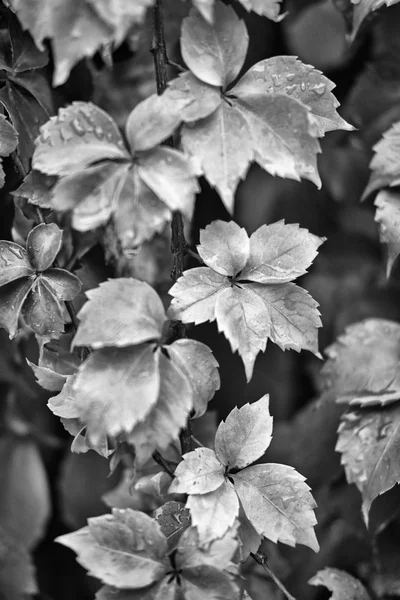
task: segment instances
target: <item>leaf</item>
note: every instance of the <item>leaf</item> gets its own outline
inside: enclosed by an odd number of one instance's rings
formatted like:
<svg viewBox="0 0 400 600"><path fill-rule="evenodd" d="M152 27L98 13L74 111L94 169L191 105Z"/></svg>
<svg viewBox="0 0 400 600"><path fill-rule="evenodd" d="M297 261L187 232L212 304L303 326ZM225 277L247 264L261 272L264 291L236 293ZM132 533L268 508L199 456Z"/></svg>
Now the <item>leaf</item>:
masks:
<svg viewBox="0 0 400 600"><path fill-rule="evenodd" d="M375 220L379 224L380 242L388 245L387 271L386 271L388 279L391 272L395 261L400 252L400 198L399 194L388 190L381 190L377 196L374 203L376 207Z"/></svg>
<svg viewBox="0 0 400 600"><path fill-rule="evenodd" d="M322 137L326 132L338 129L354 130L353 126L340 117L336 110L340 104L331 91L336 87L334 83L324 76L322 72L302 62L295 56L276 56L259 62L249 69L236 85L231 93L238 96L250 104L252 97L261 93L266 94L283 94L299 101L310 108L317 124L318 132L318 137Z"/></svg>
<svg viewBox="0 0 400 600"><path fill-rule="evenodd" d="M32 170L25 178L19 188L12 193L12 195L22 197L29 201L32 204L45 208L52 208L52 195L51 191L57 179L55 176L49 176L42 173L40 171Z"/></svg>
<svg viewBox="0 0 400 600"><path fill-rule="evenodd" d="M9 156L16 148L18 144L18 136L17 132L13 126L6 118L4 115L0 115L0 156L3 157Z"/></svg>
<svg viewBox="0 0 400 600"><path fill-rule="evenodd" d="M289 466L276 464L263 464L249 467L242 471L232 476L237 493L247 517L258 533L263 535L275 543L279 541L292 546L298 543L306 545L317 552L319 547L313 528L316 523L316 519L313 510L316 505L310 493L310 488L304 483L305 478Z"/></svg>
<svg viewBox="0 0 400 600"><path fill-rule="evenodd" d="M232 9L217 2L214 9L214 23L207 22L198 11L192 10L187 18L183 20L181 35L181 51L183 59L189 68L198 78L206 83L216 86L223 86L232 82L238 75L243 65L246 56L248 45L248 36L244 22L240 20Z"/></svg>
<svg viewBox="0 0 400 600"><path fill-rule="evenodd" d="M34 271L31 265L26 251L19 245L13 242L4 241L0 241L0 286L3 286L9 283L17 280L23 277L28 277L34 274Z"/></svg>
<svg viewBox="0 0 400 600"><path fill-rule="evenodd" d="M112 346L120 347L129 346L160 338L165 318L163 306L159 296L149 284L132 278L117 278L102 283L96 288L85 292L89 299L79 313L80 324L76 335L73 341L73 346L89 346L94 349ZM102 324L101 329L98 324Z"/></svg>
<svg viewBox="0 0 400 600"><path fill-rule="evenodd" d="M171 493L202 494L206 494L218 489L225 481L224 475L225 471L224 467L217 458L214 451L208 448L198 448L195 450L183 455L183 459L178 465L175 471L175 478L172 482L169 491Z"/></svg>
<svg viewBox="0 0 400 600"><path fill-rule="evenodd" d="M61 247L63 233L55 223L49 224L40 224L33 228L28 235L26 244L28 256L33 267L37 271L44 271L52 265Z"/></svg>
<svg viewBox="0 0 400 600"><path fill-rule="evenodd" d="M400 481L399 464L400 411L399 404L397 403L392 406L385 408L364 410L345 414L339 427L336 450L342 454L341 461L345 469L347 479L349 483L355 483L362 494L362 510L365 521L368 525L368 515L373 500L390 489Z"/></svg>
<svg viewBox="0 0 400 600"><path fill-rule="evenodd" d="M52 293L60 300L69 301L67 300L72 300L79 294L82 285L79 279L70 272L63 269L56 268L47 269L40 277L41 280Z"/></svg>
<svg viewBox="0 0 400 600"><path fill-rule="evenodd" d="M49 391L55 392L56 391L61 391L62 388L66 380L66 376L60 374L48 368L36 365L27 359L27 362L32 369L34 373L36 379L39 385L43 388Z"/></svg>
<svg viewBox="0 0 400 600"><path fill-rule="evenodd" d="M286 283L305 274L317 255L317 249L326 240L310 233L296 224L285 224L283 220L270 225L263 225L251 235L249 256L245 267L240 275L241 279L267 284Z"/></svg>
<svg viewBox="0 0 400 600"><path fill-rule="evenodd" d="M214 0L192 0L192 5L196 8L206 21L212 23L214 16Z"/></svg>
<svg viewBox="0 0 400 600"><path fill-rule="evenodd" d="M328 360L323 367L322 372L325 387L330 389L337 402L365 406L391 403L400 398L400 374L398 357L400 349L400 324L384 319L368 319L347 327L345 333L333 344L325 350Z"/></svg>
<svg viewBox="0 0 400 600"><path fill-rule="evenodd" d="M195 176L195 171L193 166L189 159L183 153L172 148L162 147L158 147L151 152L139 156L137 160L137 167L138 175L147 186L155 193L158 198L164 202L169 209L173 211L178 210L191 219L194 207L195 195L200 189Z"/></svg>
<svg viewBox="0 0 400 600"><path fill-rule="evenodd" d="M309 584L315 586L324 586L332 592L331 600L370 600L370 597L365 588L358 579L355 578L344 571L334 568L327 567L322 570L318 571L316 575L309 580Z"/></svg>
<svg viewBox="0 0 400 600"><path fill-rule="evenodd" d="M220 378L218 370L218 364L209 347L195 340L181 339L174 342L170 345L165 347L172 362L178 366L187 378L191 385L193 398L193 408L194 412L191 418L200 418L207 410L209 401L212 399L215 393L220 387Z"/></svg>
<svg viewBox="0 0 400 600"><path fill-rule="evenodd" d="M203 230L200 231L200 243L197 247L198 252L205 264L221 275L228 276L235 276L243 269L249 257L250 247L249 239L245 229L240 227L233 220L227 223L222 221L214 221Z"/></svg>
<svg viewBox="0 0 400 600"><path fill-rule="evenodd" d="M303 349L309 350L319 357L318 348L318 328L322 326L318 309L318 303L302 288L292 283L287 284L266 286L259 284L248 284L250 289L263 299L268 312L271 324L270 339L283 350L292 349L299 352Z"/></svg>
<svg viewBox="0 0 400 600"><path fill-rule="evenodd" d="M400 152L400 122L395 122L383 135L383 136L373 147L375 154L371 160L370 167L372 171L371 176L362 198L364 199L373 192L383 187L390 187L400 185L399 150Z"/></svg>
<svg viewBox="0 0 400 600"><path fill-rule="evenodd" d="M207 545L202 547L199 543L198 533L196 527L191 527L186 530L182 536L178 547L179 565L182 568L187 568L199 566L207 566L214 567L221 571L234 572L234 563L237 557L238 541L235 527L230 528L223 536Z"/></svg>
<svg viewBox="0 0 400 600"><path fill-rule="evenodd" d="M158 369L158 354L152 345L142 344L137 346L124 348L104 348L91 354L81 366L78 372L74 385L74 390L76 394L76 403L81 421L86 424L89 437L95 443L103 435L116 436L122 432L130 433L135 426L146 417L157 401L160 388L160 377Z"/></svg>
<svg viewBox="0 0 400 600"><path fill-rule="evenodd" d="M229 481L226 481L215 490L205 494L190 494L186 506L190 511L193 526L196 526L199 538L200 544L207 545L214 540L223 536L229 528L233 526L236 519L239 513L239 501L233 486Z"/></svg>
<svg viewBox="0 0 400 600"><path fill-rule="evenodd" d="M367 16L372 12L384 6L388 7L398 3L399 0L351 0L353 7L353 24L352 39L355 38L362 23Z"/></svg>
<svg viewBox="0 0 400 600"><path fill-rule="evenodd" d="M190 123L206 117L215 111L221 103L222 99L220 89L214 86L205 83L201 81L189 71L181 73L177 78L169 81L167 91L163 94L169 94L169 89L174 93L179 92L190 99L190 103L184 106L181 112L181 119L186 123Z"/></svg>
<svg viewBox="0 0 400 600"><path fill-rule="evenodd" d="M191 103L191 97L184 97L180 94L174 94L171 89L168 92L161 95L153 94L135 106L128 118L126 125L126 134L131 150L132 154L139 151L146 151L156 147L172 135L181 122L181 115L186 106Z"/></svg>
<svg viewBox="0 0 400 600"><path fill-rule="evenodd" d="M154 517L160 526L162 532L167 540L169 550L175 548L182 534L191 524L191 519L189 511L182 503L174 501L169 501L157 509L154 514Z"/></svg>
<svg viewBox="0 0 400 600"><path fill-rule="evenodd" d="M108 159L121 160L129 160L130 157L124 146L123 140L113 119L104 111L92 103L80 102L75 102L65 108L61 108L57 116L51 118L41 129L41 135L36 141L36 147L32 162L33 168L49 175L67 175L83 169L93 163Z"/></svg>
<svg viewBox="0 0 400 600"><path fill-rule="evenodd" d="M184 598L190 600L219 600L222 598L228 598L234 600L239 600L240 596L240 590L231 577L212 566L199 567L188 568L184 570L184 575L182 578L181 586Z"/></svg>
<svg viewBox="0 0 400 600"><path fill-rule="evenodd" d="M113 509L112 514L88 519L88 526L75 532L57 537L56 541L72 549L78 554L77 561L88 570L89 574L98 578L105 583L119 589L129 588L136 589L145 587L162 578L168 568L166 558L167 544L158 524L155 520L143 513L129 509Z"/></svg>
<svg viewBox="0 0 400 600"><path fill-rule="evenodd" d="M115 43L118 47L133 26L142 23L147 7L152 5L152 0L137 0L133 3L128 0L122 2L115 0L108 2L104 0L74 0L74 6L54 5L52 0L35 0L34 4L27 6L23 0L11 0L11 4L18 16L24 28L29 30L39 49L43 48L43 40L50 37L55 58L55 70L52 85L57 86L65 83L73 66L83 58L93 56L100 48ZM74 31L73 37L69 34Z"/></svg>
<svg viewBox="0 0 400 600"><path fill-rule="evenodd" d="M242 506L240 506L239 513L239 518L240 524L238 530L238 535L240 540L241 560L242 562L247 559L251 552L256 553L258 550L262 542L263 536L256 531L251 523L247 517L244 511Z"/></svg>
<svg viewBox="0 0 400 600"><path fill-rule="evenodd" d="M105 586L100 589L95 596L96 600L175 600L177 591L177 583L175 579L171 582L167 579L163 579L150 587L143 589L135 590L131 589L127 590L118 590L111 587Z"/></svg>
<svg viewBox="0 0 400 600"><path fill-rule="evenodd" d="M159 358L160 384L160 393L156 404L143 421L136 426L128 437L128 441L135 445L136 461L139 466L145 463L156 449L163 451L169 446L171 442L177 439L180 430L185 426L193 405L193 401L190 384L186 377L162 352L158 351Z"/></svg>
<svg viewBox="0 0 400 600"><path fill-rule="evenodd" d="M12 282L4 286L0 287L0 326L4 328L8 332L11 339L15 337L18 327L18 321L22 307L33 285L33 281L29 278L22 278L22 279Z"/></svg>
<svg viewBox="0 0 400 600"><path fill-rule="evenodd" d="M251 379L257 354L261 351L265 351L268 337L270 333L270 319L263 300L250 289L239 285L235 285L224 290L218 294L215 306L215 316L219 331L224 333L230 344L233 352L238 351L244 363L247 381Z"/></svg>
<svg viewBox="0 0 400 600"><path fill-rule="evenodd" d="M251 404L246 404L240 408L235 407L228 415L225 421L221 422L217 430L215 438L215 453L220 462L231 469L242 469L261 457L269 446L272 438L272 426L273 420L269 412L269 395L265 394L260 400Z"/></svg>
<svg viewBox="0 0 400 600"><path fill-rule="evenodd" d="M280 14L280 4L282 0L239 0L242 5L246 10L255 12L261 16L265 16L272 20L276 22L280 22L284 18L285 14Z"/></svg>
<svg viewBox="0 0 400 600"><path fill-rule="evenodd" d="M48 338L57 337L64 331L64 324L63 307L60 301L40 276L34 282L25 301L22 306L22 315L26 323L37 335Z"/></svg>
<svg viewBox="0 0 400 600"><path fill-rule="evenodd" d="M177 318L182 320L187 323L192 321L196 324L202 323L206 321L213 321L215 318L215 307L218 295L221 290L228 289L229 281L224 277L205 267L197 267L183 272L183 274L172 287L169 292L173 297L168 313L171 318Z"/></svg>

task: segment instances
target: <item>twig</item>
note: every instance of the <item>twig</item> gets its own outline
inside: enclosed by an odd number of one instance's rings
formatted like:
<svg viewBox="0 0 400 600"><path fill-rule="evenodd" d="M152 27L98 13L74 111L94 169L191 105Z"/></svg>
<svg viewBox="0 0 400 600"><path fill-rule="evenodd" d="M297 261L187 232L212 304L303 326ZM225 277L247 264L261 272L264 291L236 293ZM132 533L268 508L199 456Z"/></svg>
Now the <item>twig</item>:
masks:
<svg viewBox="0 0 400 600"><path fill-rule="evenodd" d="M158 451L155 451L152 456L154 461L162 467L168 475L172 478L174 478L174 472L171 468L168 463L162 456Z"/></svg>
<svg viewBox="0 0 400 600"><path fill-rule="evenodd" d="M265 556L259 553L255 553L251 552L250 554L255 561L262 567L277 586L282 592L288 600L296 600L289 592L284 585L273 572L267 564L267 560Z"/></svg>
<svg viewBox="0 0 400 600"><path fill-rule="evenodd" d="M160 96L167 89L168 77L167 69L169 62L167 55L163 16L163 4L162 0L157 0L153 10L153 38L151 50L153 55L155 71L157 92ZM171 273L171 277L174 282L182 276L184 264L184 258L188 244L187 244L184 233L184 227L182 215L179 211L175 211L172 216L171 233L171 250L173 257L173 265ZM186 453L192 451L192 438L190 428L190 423L188 422L187 428L182 430L180 436L182 453ZM180 339L186 337L186 330L184 324L180 321L172 321L171 324L174 339ZM173 145L173 140L171 139L166 142L171 146Z"/></svg>

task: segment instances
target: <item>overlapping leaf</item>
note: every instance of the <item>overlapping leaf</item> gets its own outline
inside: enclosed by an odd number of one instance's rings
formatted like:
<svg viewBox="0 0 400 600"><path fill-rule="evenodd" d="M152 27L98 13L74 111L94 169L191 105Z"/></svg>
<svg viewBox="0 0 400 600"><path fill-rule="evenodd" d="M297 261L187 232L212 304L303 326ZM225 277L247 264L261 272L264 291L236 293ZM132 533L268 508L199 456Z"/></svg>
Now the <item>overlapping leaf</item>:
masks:
<svg viewBox="0 0 400 600"><path fill-rule="evenodd" d="M19 156L27 170L34 148L34 141L39 132L39 128L49 117L53 112L51 91L48 82L40 70L48 63L48 55L45 50L39 51L36 47L29 33L23 30L17 18L12 12L7 11L7 25L4 29L0 45L0 69L3 75L0 91L0 101L6 109L19 137Z"/></svg>
<svg viewBox="0 0 400 600"><path fill-rule="evenodd" d="M368 525L368 515L373 500L400 482L399 460L400 438L400 407L398 402L389 407L364 410L345 414L342 419L338 432L338 441L335 449L342 454L341 462L344 466L348 483L355 483L362 495L362 510L365 521Z"/></svg>
<svg viewBox="0 0 400 600"><path fill-rule="evenodd" d="M400 194L389 190L380 191L375 200L376 211L375 216L375 221L379 224L380 238L381 243L387 244L388 257L387 258L387 277L389 277L394 263L400 252Z"/></svg>
<svg viewBox="0 0 400 600"><path fill-rule="evenodd" d="M292 57L278 57L262 61L253 66L233 88L231 87L243 66L248 46L247 28L232 9L217 2L213 22L209 20L209 6L202 12L193 9L182 25L181 48L182 55L190 71L170 83L170 91L184 90L187 97L192 97L194 102L182 111L182 120L188 123L182 128L182 146L195 159L196 163L211 185L217 189L228 211L233 212L234 194L239 181L244 177L251 162L255 162L272 174L295 179L306 178L320 186L320 180L317 169L316 156L320 149L317 137L332 129L353 129L336 112L337 102L331 91L334 85L319 72ZM279 3L262 3L249 1L242 2L245 7L279 20Z"/></svg>
<svg viewBox="0 0 400 600"><path fill-rule="evenodd" d="M281 5L281 0L239 0L242 6L248 11L253 11L262 16L268 17L270 19L277 22L281 21L285 15L280 13ZM193 6L200 12L204 19L211 23L214 21L214 8L215 0L192 0Z"/></svg>
<svg viewBox="0 0 400 600"><path fill-rule="evenodd" d="M351 0L353 7L353 21L352 38L354 39L361 25L366 17L372 12L377 10L382 7L386 6L389 7L399 2L399 0Z"/></svg>
<svg viewBox="0 0 400 600"><path fill-rule="evenodd" d="M72 226L79 231L88 231L104 224L114 215L115 229L123 249L128 250L137 246L160 230L171 217L171 211L180 210L189 217L192 213L197 184L193 168L188 158L179 151L158 145L171 135L181 120L181 111L193 101L190 97L178 91L165 97L151 96L136 106L129 116L126 127L126 136L131 150L127 149L115 123L109 115L91 103L76 102L66 108L60 109L59 114L43 126L37 142L33 160L34 169L51 176L60 176L49 198L48 194L36 194L34 202L45 207L51 206L60 211L72 210Z"/></svg>
<svg viewBox="0 0 400 600"><path fill-rule="evenodd" d="M5 179L5 175L2 164L2 158L10 155L16 148L18 144L18 136L17 132L13 126L6 118L4 115L0 115L0 188L4 187Z"/></svg>
<svg viewBox="0 0 400 600"><path fill-rule="evenodd" d="M141 465L148 460L156 448L163 450L178 437L180 429L184 427L193 408L195 417L205 413L208 402L219 387L219 378L216 361L208 347L199 342L191 340L180 340L166 346L161 346L162 333L166 317L161 301L157 294L148 284L134 279L125 278L111 280L88 292L89 301L84 305L79 314L81 323L73 342L73 346L88 346L94 350L82 364L74 377L68 379L59 395L49 401L52 412L69 421L68 426L76 436L84 430L88 445L104 447L106 437L128 439L135 447L137 460Z"/></svg>
<svg viewBox="0 0 400 600"><path fill-rule="evenodd" d="M170 493L186 493L190 495L186 505L191 511L192 523L197 529L201 543L205 545L222 536L240 515L240 506L244 513L244 528L254 528L255 535L245 535L243 545L251 549L257 535L266 537L274 542L280 541L293 546L297 543L306 545L317 551L319 547L313 528L316 522L313 510L315 504L304 478L292 468L285 465L269 464L250 465L264 454L271 441L272 423L268 408L269 398L265 396L257 402L232 411L218 429L215 440L215 452L209 449L198 449L184 455L184 459L175 469L175 478L170 487Z"/></svg>
<svg viewBox="0 0 400 600"><path fill-rule="evenodd" d="M6 241L0 241L0 325L7 330L11 338L15 336L18 328L18 319L21 314L25 321L35 333L46 338L59 337L64 328L64 314L63 301L71 300L79 293L81 285L79 279L67 271L51 267L61 247L62 231L54 224L47 225L41 224L32 229L28 236L25 249L15 243Z"/></svg>
<svg viewBox="0 0 400 600"><path fill-rule="evenodd" d="M309 580L309 583L314 586L324 586L332 592L331 600L370 600L370 597L365 588L360 581L347 573L338 569L328 567L316 573L317 574Z"/></svg>
<svg viewBox="0 0 400 600"><path fill-rule="evenodd" d="M370 164L372 172L369 182L363 196L365 198L372 193L384 187L394 187L400 185L400 122L395 122L391 128L384 133L382 138L374 147L375 154Z"/></svg>
<svg viewBox="0 0 400 600"><path fill-rule="evenodd" d="M171 559L166 537L158 520L153 519L141 512L129 509L123 510L114 509L112 514L89 519L88 526L76 532L59 537L57 541L74 550L78 555L78 560L90 573L106 584L95 597L99 600L105 600L111 597L118 600L136 597L173 600L179 594L184 598L230 598L240 600L240 591L236 582L237 569L233 562L238 543L234 532L226 534L224 538L213 544L206 550L198 548L197 534L193 528L186 529L179 539L176 550Z"/></svg>
<svg viewBox="0 0 400 600"><path fill-rule="evenodd" d="M264 351L268 337L283 349L307 349L318 354L317 328L321 326L317 304L303 289L290 282L297 277L305 273L315 257L319 246L324 240L295 225L285 225L283 221L259 228L249 239L245 231L233 222L215 221L200 233L199 254L207 266L186 271L169 292L173 297L169 314L185 322L199 323L216 320L219 329L228 339L233 351L238 351L244 363L247 379L251 379L257 352Z"/></svg>
<svg viewBox="0 0 400 600"><path fill-rule="evenodd" d="M364 406L388 404L400 399L400 367L399 363L400 343L400 325L392 321L381 319L369 319L349 326L343 335L325 351L328 356L328 360L322 370L325 386L330 389L338 402Z"/></svg>
<svg viewBox="0 0 400 600"><path fill-rule="evenodd" d="M63 4L57 5L51 0L36 0L29 6L22 0L12 0L11 4L24 28L30 31L38 47L42 49L46 38L51 40L55 61L54 86L62 85L68 78L72 67L81 59L92 56L102 47L111 44L120 45L129 32L134 26L142 23L148 6L153 5L153 0L117 1L108 2L104 0L74 0L73 4Z"/></svg>

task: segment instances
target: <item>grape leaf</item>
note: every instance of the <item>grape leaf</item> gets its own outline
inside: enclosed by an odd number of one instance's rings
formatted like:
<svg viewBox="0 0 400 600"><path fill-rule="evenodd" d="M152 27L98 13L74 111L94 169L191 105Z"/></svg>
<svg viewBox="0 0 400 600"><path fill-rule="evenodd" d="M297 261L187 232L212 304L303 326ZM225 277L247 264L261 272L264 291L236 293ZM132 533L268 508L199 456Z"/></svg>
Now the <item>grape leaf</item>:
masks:
<svg viewBox="0 0 400 600"><path fill-rule="evenodd" d="M376 211L375 216L375 221L379 224L380 242L387 244L388 249L387 268L387 277L389 277L394 263L400 252L400 194L389 190L381 190L378 194L375 200Z"/></svg>
<svg viewBox="0 0 400 600"><path fill-rule="evenodd" d="M396 483L400 482L400 474L398 469L400 441L400 408L398 403L388 407L377 409L373 408L366 410L348 413L343 416L338 432L338 441L335 449L342 454L341 462L344 466L348 483L355 483L362 495L362 510L365 521L368 525L368 514L373 500L393 487Z"/></svg>
<svg viewBox="0 0 400 600"><path fill-rule="evenodd" d="M332 392L337 402L365 406L387 404L400 399L400 372L398 359L400 350L400 324L384 319L368 319L349 326L341 337L325 351L329 358L322 370L324 386Z"/></svg>
<svg viewBox="0 0 400 600"><path fill-rule="evenodd" d="M130 588L143 588L162 578L168 568L168 563L166 557L167 545L158 523L145 514L138 511L113 509L112 514L88 519L88 526L75 532L57 537L56 541L70 548L76 552L78 562L88 570L91 575L97 577L107 584L119 589Z"/></svg>
<svg viewBox="0 0 400 600"><path fill-rule="evenodd" d="M215 452L220 462L230 468L242 469L252 463L263 455L272 440L272 426L273 420L269 412L269 396L265 395L259 400L251 404L246 404L239 409L235 407L229 414L225 421L220 423L215 438Z"/></svg>
<svg viewBox="0 0 400 600"><path fill-rule="evenodd" d="M156 449L163 451L169 446L171 442L177 439L180 431L185 425L193 404L192 390L188 380L181 370L176 367L172 361L168 360L162 352L158 351L159 355L160 385L160 392L157 402L145 419L136 426L127 438L129 442L135 445L136 459L138 465L144 464Z"/></svg>
<svg viewBox="0 0 400 600"><path fill-rule="evenodd" d="M213 397L215 393L220 387L220 379L218 369L218 363L214 357L209 347L197 341L186 339L181 339L174 342L170 345L164 347L173 363L178 366L188 379L192 388L193 400L193 411L192 418L199 418L207 411L208 403Z"/></svg>
<svg viewBox="0 0 400 600"><path fill-rule="evenodd" d="M239 513L239 501L233 486L229 481L226 481L214 491L210 493L189 495L186 506L190 511L193 526L196 526L200 543L208 544L210 540L221 538L234 523Z"/></svg>
<svg viewBox="0 0 400 600"><path fill-rule="evenodd" d="M63 84L68 78L72 67L81 59L92 56L101 48L111 44L120 45L132 27L143 22L147 8L153 4L153 0L137 0L133 3L128 0L107 2L103 0L74 0L73 5L55 5L52 0L37 0L28 6L23 0L11 0L11 4L24 28L29 30L39 49L43 48L43 42L46 38L50 38L55 59L55 70L52 85L57 86Z"/></svg>
<svg viewBox="0 0 400 600"><path fill-rule="evenodd" d="M271 174L295 179L308 178L320 187L321 182L317 170L316 155L320 150L317 138L329 130L341 128L352 129L336 112L338 104L331 91L335 86L318 71L300 62L294 57L278 57L263 61L252 67L232 89L226 88L237 76L242 67L249 39L244 34L245 28L231 8L218 3L214 21L210 22L194 9L182 24L181 52L193 76L183 75L169 85L172 90L182 89L195 100L182 114L182 120L188 123L182 127L182 146L193 158L197 167L217 190L228 211L233 212L234 194L240 179L244 177L251 162L255 161ZM243 2L246 8L262 9L265 5L255 2ZM220 93L220 100L209 90L213 85Z"/></svg>
<svg viewBox="0 0 400 600"><path fill-rule="evenodd" d="M74 385L74 390L76 394L76 406L79 412L79 418L86 426L89 437L95 444L102 435L116 436L122 432L130 433L136 424L143 420L157 401L160 389L160 375L158 369L158 359L159 355L149 343L123 348L104 348L92 353L80 367Z"/></svg>
<svg viewBox="0 0 400 600"><path fill-rule="evenodd" d="M101 283L98 288L87 291L88 302L84 305L79 313L80 324L76 335L73 341L73 346L89 346L94 349L110 346L119 347L128 346L160 338L165 318L164 308L158 295L151 286L144 282L131 278L118 278Z"/></svg>
<svg viewBox="0 0 400 600"><path fill-rule="evenodd" d="M208 448L197 448L197 449L184 455L182 460L178 465L175 471L175 477L169 489L170 493L205 494L212 492L224 484L224 467L216 457L215 452Z"/></svg>
<svg viewBox="0 0 400 600"><path fill-rule="evenodd" d="M247 517L258 533L263 535L274 542L280 541L293 547L297 543L304 544L318 552L319 546L313 528L316 523L313 509L316 505L310 493L309 488L304 482L304 478L291 467L277 464L264 464L249 467L232 476L237 493Z"/></svg>
<svg viewBox="0 0 400 600"><path fill-rule="evenodd" d="M315 586L324 586L332 592L331 600L370 600L370 597L365 588L358 579L355 578L344 571L333 568L327 567L322 570L318 571L316 575L309 580L309 584Z"/></svg>
<svg viewBox="0 0 400 600"><path fill-rule="evenodd" d="M372 172L367 186L363 194L363 200L372 193L381 188L386 187L392 187L400 185L400 170L399 163L400 141L400 122L396 122L384 133L382 138L374 145L373 149L375 153L371 161L370 166Z"/></svg>
<svg viewBox="0 0 400 600"><path fill-rule="evenodd" d="M179 319L186 323L199 323L216 320L219 331L223 332L230 343L233 351L238 351L244 363L247 380L251 379L255 360L259 351L264 351L268 337L283 349L291 348L296 350L307 349L318 355L317 329L321 326L317 304L303 289L291 283L275 285L279 280L288 281L305 272L317 253L317 249L324 240L294 225L286 225L282 222L260 228L245 242L244 232L236 225L216 220L202 232L198 252L208 266L195 268L184 272L169 292L173 298L169 311L169 317ZM297 257L292 253L289 238L296 247L301 244ZM242 249L238 255L238 245Z"/></svg>
<svg viewBox="0 0 400 600"><path fill-rule="evenodd" d="M44 271L50 268L54 261L61 247L62 239L62 232L54 222L50 224L40 224L33 228L28 235L26 243L27 253L32 266L35 271Z"/></svg>
<svg viewBox="0 0 400 600"><path fill-rule="evenodd" d="M352 39L355 38L364 19L372 12L384 6L388 7L393 5L399 2L399 0L351 0L353 7L353 22Z"/></svg>
<svg viewBox="0 0 400 600"><path fill-rule="evenodd" d="M19 21L11 11L7 11L5 18L5 24L0 53L0 68L3 72L2 76L3 80L0 92L0 101L6 109L19 137L19 144L18 153L24 167L28 170L30 161L34 148L34 141L39 132L39 126L45 122L53 110L51 91L48 83L40 70L48 63L48 54L46 50L38 51L29 33L23 30Z"/></svg>
<svg viewBox="0 0 400 600"><path fill-rule="evenodd" d="M3 286L22 277L28 277L35 274L33 269L28 256L26 250L14 242L0 241L0 286Z"/></svg>

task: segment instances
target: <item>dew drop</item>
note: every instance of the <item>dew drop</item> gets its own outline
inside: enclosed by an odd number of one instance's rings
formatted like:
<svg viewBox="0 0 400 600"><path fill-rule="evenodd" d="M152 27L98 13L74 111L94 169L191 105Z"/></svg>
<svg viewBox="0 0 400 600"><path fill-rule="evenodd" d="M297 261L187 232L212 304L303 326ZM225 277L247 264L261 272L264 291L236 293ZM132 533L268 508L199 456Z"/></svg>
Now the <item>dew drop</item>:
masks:
<svg viewBox="0 0 400 600"><path fill-rule="evenodd" d="M297 88L296 84L292 84L294 85L287 85L285 89L287 94L289 95L293 94L293 93L296 89Z"/></svg>
<svg viewBox="0 0 400 600"><path fill-rule="evenodd" d="M101 140L105 137L105 133L102 127L98 126L96 126L94 130L94 132L96 136L99 140Z"/></svg>
<svg viewBox="0 0 400 600"><path fill-rule="evenodd" d="M80 135L81 136L85 134L85 128L82 123L78 118L74 118L71 123L72 127L76 134Z"/></svg>
<svg viewBox="0 0 400 600"><path fill-rule="evenodd" d="M306 89L306 85L304 81L302 81L300 86L302 91L305 91Z"/></svg>
<svg viewBox="0 0 400 600"><path fill-rule="evenodd" d="M286 79L289 81L293 81L295 77L295 74L293 73L289 73L286 75Z"/></svg>

